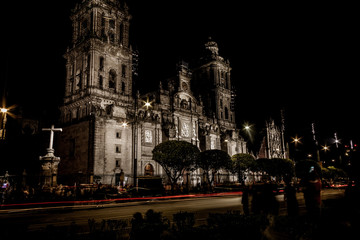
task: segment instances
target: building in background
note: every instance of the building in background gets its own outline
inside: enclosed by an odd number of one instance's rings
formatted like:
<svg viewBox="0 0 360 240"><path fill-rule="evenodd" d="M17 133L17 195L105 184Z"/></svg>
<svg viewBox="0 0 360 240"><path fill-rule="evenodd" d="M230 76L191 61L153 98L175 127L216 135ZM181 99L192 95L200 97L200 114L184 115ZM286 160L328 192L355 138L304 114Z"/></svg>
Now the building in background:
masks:
<svg viewBox="0 0 360 240"><path fill-rule="evenodd" d="M274 123L276 122L272 119L270 119L266 122L265 133L263 139L261 143L259 152L257 156L257 158L266 158L270 159L275 158L289 158L288 149L285 143L283 122L281 127L280 127Z"/></svg>

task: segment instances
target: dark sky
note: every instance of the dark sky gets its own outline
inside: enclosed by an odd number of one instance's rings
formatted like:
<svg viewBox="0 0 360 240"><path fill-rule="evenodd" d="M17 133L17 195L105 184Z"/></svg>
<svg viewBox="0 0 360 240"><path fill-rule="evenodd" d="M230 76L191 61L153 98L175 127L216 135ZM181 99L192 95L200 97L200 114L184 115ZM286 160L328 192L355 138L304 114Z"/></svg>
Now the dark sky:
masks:
<svg viewBox="0 0 360 240"><path fill-rule="evenodd" d="M280 114L280 109L284 107L289 135L309 134L311 130L311 122L315 121L319 139L332 137L336 130L341 139L359 139L360 133L358 105L359 55L356 18L354 6L336 2L310 3L288 2L275 4L245 1L208 1L203 0L161 1L149 1L127 0L133 17L130 26L132 46L140 51L140 74L141 84L145 90L157 85L159 81L173 75L177 62L180 58L188 60L197 53L210 36L218 43L220 55L229 60L232 67L232 80L237 92L237 121L254 123L258 129L270 115L277 119ZM65 75L65 62L62 56L71 40L70 9L74 6L75 0L24 1L8 1L3 8L8 13L2 16L6 31L1 32L7 43L4 49L6 62L2 67L1 83L2 90L6 79L8 104L16 104L23 108L24 113L56 121L58 108L62 101Z"/></svg>

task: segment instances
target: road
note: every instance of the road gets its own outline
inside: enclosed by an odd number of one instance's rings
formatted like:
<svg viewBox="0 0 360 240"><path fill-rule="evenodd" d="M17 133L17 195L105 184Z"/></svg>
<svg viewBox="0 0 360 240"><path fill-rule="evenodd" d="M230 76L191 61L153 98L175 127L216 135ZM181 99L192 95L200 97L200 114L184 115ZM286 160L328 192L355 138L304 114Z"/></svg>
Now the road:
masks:
<svg viewBox="0 0 360 240"><path fill-rule="evenodd" d="M113 203L100 206L93 206L59 207L27 209L0 210L0 223L15 224L23 224L28 226L28 230L40 230L45 228L49 225L60 226L67 226L74 222L78 225L86 227L89 219L95 219L98 223L103 220L114 219L118 220L123 219L130 220L135 212L139 212L143 214L150 209L158 212L162 212L163 216L172 221L173 214L181 211L192 212L195 214L196 224L200 224L205 223L209 213L225 213L228 211L242 211L241 200L241 196L228 196L196 198L151 201L143 202ZM330 189L322 192L322 199L336 198L343 196L344 190L336 190ZM278 195L277 198L280 203L280 214L286 214L286 210L284 202L283 195ZM297 196L301 212L304 208L304 201L300 192Z"/></svg>

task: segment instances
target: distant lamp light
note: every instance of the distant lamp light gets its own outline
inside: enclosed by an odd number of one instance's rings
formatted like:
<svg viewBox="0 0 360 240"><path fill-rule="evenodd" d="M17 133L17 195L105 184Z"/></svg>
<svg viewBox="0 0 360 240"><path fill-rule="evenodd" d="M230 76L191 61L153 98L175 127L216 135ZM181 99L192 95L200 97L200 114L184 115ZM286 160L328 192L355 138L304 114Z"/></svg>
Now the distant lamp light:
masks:
<svg viewBox="0 0 360 240"><path fill-rule="evenodd" d="M322 146L322 150L326 152L327 151L329 151L329 147L325 145L326 146Z"/></svg>
<svg viewBox="0 0 360 240"><path fill-rule="evenodd" d="M1 112L3 113L7 113L8 109L4 108L1 108Z"/></svg>
<svg viewBox="0 0 360 240"><path fill-rule="evenodd" d="M124 128L126 128L128 125L128 123L126 122L124 122L120 125Z"/></svg>
<svg viewBox="0 0 360 240"><path fill-rule="evenodd" d="M300 139L301 141L301 138L299 138L296 136L295 138L291 138L293 139L292 143L298 144L296 143L301 143Z"/></svg>
<svg viewBox="0 0 360 240"><path fill-rule="evenodd" d="M248 123L244 123L243 125L243 129L245 133L249 138L250 142L253 142L254 138L253 140L253 131L252 127L253 125Z"/></svg>

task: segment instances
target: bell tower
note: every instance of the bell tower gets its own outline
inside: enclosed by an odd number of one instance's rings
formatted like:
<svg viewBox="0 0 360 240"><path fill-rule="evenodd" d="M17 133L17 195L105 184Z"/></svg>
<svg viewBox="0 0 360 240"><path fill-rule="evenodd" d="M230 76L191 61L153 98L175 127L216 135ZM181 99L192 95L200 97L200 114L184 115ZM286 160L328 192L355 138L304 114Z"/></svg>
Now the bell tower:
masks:
<svg viewBox="0 0 360 240"><path fill-rule="evenodd" d="M192 85L196 95L202 100L205 112L206 122L201 122L202 130L199 136L205 144L202 149L220 149L227 152L231 156L236 153L242 153L246 152L246 143L243 138L239 135L239 129L237 129L235 119L235 106L234 108L235 95L232 89L231 78L231 71L230 62L219 55L219 51L218 44L210 38L204 45L201 57L193 70L193 78Z"/></svg>
<svg viewBox="0 0 360 240"><path fill-rule="evenodd" d="M211 118L213 117L217 119L220 125L228 129L235 129L236 126L235 121L234 96L231 85L231 80L230 75L231 69L229 61L219 55L219 49L217 43L210 38L205 44L203 49L203 53L197 68L194 69L194 82L195 86L194 89L197 89L197 94L201 96L204 102L205 111L207 116Z"/></svg>
<svg viewBox="0 0 360 240"><path fill-rule="evenodd" d="M58 170L65 176L80 175L76 178L82 182L88 182L92 183L95 176L103 182L110 182L113 176L122 170L131 172L131 151L120 150L129 148L128 144L131 143L131 129L124 130L121 126L134 105L132 77L132 51L129 41L129 31L131 16L124 0L79 0L72 12L70 17L72 24L72 43L64 55L66 62L66 72L64 104L61 108L62 121L63 128L61 149L62 153L61 157L63 166Z"/></svg>
<svg viewBox="0 0 360 240"><path fill-rule="evenodd" d="M82 0L82 3L76 5L71 18L73 28L72 37L72 47L68 49L64 56L66 60L66 71L65 104L78 100L91 95L101 96L105 98L118 99L122 97L131 95L132 89L132 78L131 74L132 64L132 55L129 43L129 21L131 17L128 12L126 4L122 5L118 0Z"/></svg>

